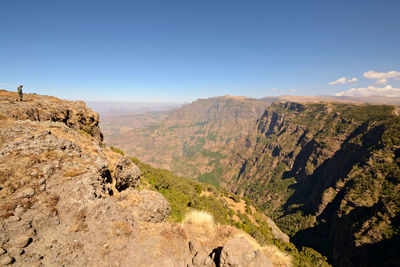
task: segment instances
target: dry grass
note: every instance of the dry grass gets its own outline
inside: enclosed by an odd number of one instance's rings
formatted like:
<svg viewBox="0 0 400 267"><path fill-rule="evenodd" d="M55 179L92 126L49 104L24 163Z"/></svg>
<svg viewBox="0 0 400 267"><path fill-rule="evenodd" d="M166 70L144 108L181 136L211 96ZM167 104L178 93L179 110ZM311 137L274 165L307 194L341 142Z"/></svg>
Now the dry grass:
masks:
<svg viewBox="0 0 400 267"><path fill-rule="evenodd" d="M79 210L77 214L75 216L75 223L71 226L70 231L73 232L84 231L88 231L88 226L85 221L86 221L86 212L83 210Z"/></svg>
<svg viewBox="0 0 400 267"><path fill-rule="evenodd" d="M213 216L207 212L195 210L190 210L185 216L182 223L183 228L189 236L191 236L202 243L210 243L210 241L214 239L217 233L215 231L215 226Z"/></svg>
<svg viewBox="0 0 400 267"><path fill-rule="evenodd" d="M59 201L59 196L55 194L48 194L43 202L50 210L54 217L58 215L58 211L56 207Z"/></svg>
<svg viewBox="0 0 400 267"><path fill-rule="evenodd" d="M4 219L6 218L14 215L14 211L17 206L21 206L25 208L25 209L29 209L34 204L35 200L33 199L13 199L15 200L4 201L4 199L0 205L0 219Z"/></svg>
<svg viewBox="0 0 400 267"><path fill-rule="evenodd" d="M83 172L81 170L73 169L71 170L69 170L63 173L64 176L67 177L75 177L81 175Z"/></svg>
<svg viewBox="0 0 400 267"><path fill-rule="evenodd" d="M288 254L284 252L283 252L276 247L272 245L266 245L268 246L264 246L261 250L263 253L265 255L270 259L273 264L273 266L282 267L288 267L292 266L292 257Z"/></svg>
<svg viewBox="0 0 400 267"><path fill-rule="evenodd" d="M124 236L126 237L131 235L132 231L132 229L130 225L125 221L117 221L113 223L113 228L112 230L114 235L120 236Z"/></svg>
<svg viewBox="0 0 400 267"><path fill-rule="evenodd" d="M213 194L212 192L206 191L202 191L200 195L200 197L203 196L207 196L207 197Z"/></svg>
<svg viewBox="0 0 400 267"><path fill-rule="evenodd" d="M62 154L57 152L58 151L46 151L40 154L40 161L44 162L57 160L63 158L63 156ZM33 154L32 156L34 156Z"/></svg>
<svg viewBox="0 0 400 267"><path fill-rule="evenodd" d="M237 213L246 214L249 219L254 225L259 226L257 222L252 214L255 214L256 214L256 211L254 207L250 206L250 208L252 212L253 213L251 214L247 213L246 208L246 202L242 199L241 198L239 202L237 202L231 198L225 197L225 196L220 198L224 199L228 204L230 209L231 208L235 213L235 214L232 219L235 221L240 222L242 222L238 216L236 215Z"/></svg>
<svg viewBox="0 0 400 267"><path fill-rule="evenodd" d="M256 240L247 234L245 233L241 233L241 234L234 236L237 237L243 237L251 244L253 248L257 250L257 249L261 250L263 254L267 256L271 261L273 265L273 266L280 267L291 267L292 265L292 258L289 254L282 251L277 248L276 246L272 245L260 246Z"/></svg>
<svg viewBox="0 0 400 267"><path fill-rule="evenodd" d="M177 237L181 239L186 239L188 238L186 233L182 226L177 224L171 223L160 232L160 235L166 239L169 240L173 240L177 238Z"/></svg>
<svg viewBox="0 0 400 267"><path fill-rule="evenodd" d="M212 215L204 211L192 210L186 214L183 220L183 224L188 223L201 226L212 228L214 228L214 219Z"/></svg>
<svg viewBox="0 0 400 267"><path fill-rule="evenodd" d="M10 169L3 169L1 170L0 171L0 185L4 184L12 174L12 170Z"/></svg>
<svg viewBox="0 0 400 267"><path fill-rule="evenodd" d="M258 243L256 240L246 233L242 232L241 233L234 236L235 237L242 237L246 239L251 245L253 248L257 250L258 249L262 249L262 248Z"/></svg>
<svg viewBox="0 0 400 267"><path fill-rule="evenodd" d="M81 250L85 247L84 246L81 242L77 241L74 241L71 246L71 250Z"/></svg>
<svg viewBox="0 0 400 267"><path fill-rule="evenodd" d="M14 215L14 210L17 205L18 205L17 201L6 201L2 200L5 201L1 203L0 206L0 219L4 219Z"/></svg>

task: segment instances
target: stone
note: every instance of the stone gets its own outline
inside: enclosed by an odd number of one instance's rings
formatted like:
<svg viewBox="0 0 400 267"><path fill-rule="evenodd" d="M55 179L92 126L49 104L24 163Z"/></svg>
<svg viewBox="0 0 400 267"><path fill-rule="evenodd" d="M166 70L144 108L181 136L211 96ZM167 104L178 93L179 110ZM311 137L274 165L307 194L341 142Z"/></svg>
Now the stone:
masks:
<svg viewBox="0 0 400 267"><path fill-rule="evenodd" d="M168 201L164 197L163 195L157 192L148 190L137 191L131 188L123 192L121 196L124 202L132 209L132 213L135 220L146 222L157 223L164 221L168 217L171 212L171 207Z"/></svg>
<svg viewBox="0 0 400 267"><path fill-rule="evenodd" d="M23 190L17 194L17 198L29 198L33 196L35 192L34 193L34 189L30 188L27 188Z"/></svg>
<svg viewBox="0 0 400 267"><path fill-rule="evenodd" d="M139 169L129 158L125 157L121 157L120 161L117 164L115 168L115 176L116 184L115 186L118 191L121 191L126 189L129 187L135 187L139 184L140 178L141 173Z"/></svg>
<svg viewBox="0 0 400 267"><path fill-rule="evenodd" d="M255 259L251 262L250 263L247 267L271 267L273 266L271 261L270 261L268 257L263 254L262 254L260 250L257 250Z"/></svg>
<svg viewBox="0 0 400 267"><path fill-rule="evenodd" d="M279 239L284 242L289 243L290 241L290 240L289 236L282 232L278 226L269 218L267 218L267 222L270 228L271 228L272 234L273 234L275 238Z"/></svg>
<svg viewBox="0 0 400 267"><path fill-rule="evenodd" d="M212 259L209 256L205 251L199 251L201 252L197 252L192 261L193 265L193 267L214 267L216 266Z"/></svg>
<svg viewBox="0 0 400 267"><path fill-rule="evenodd" d="M190 241L188 242L189 250L189 251L191 255L195 255L198 252L202 250L202 248L201 244L197 241Z"/></svg>
<svg viewBox="0 0 400 267"><path fill-rule="evenodd" d="M268 258L259 251L256 252L255 250L246 238L242 237L236 237L228 240L224 246L221 253L220 262L220 267L239 267L243 266L260 267L265 267L272 266Z"/></svg>
<svg viewBox="0 0 400 267"><path fill-rule="evenodd" d="M20 248L24 248L31 244L33 241L32 237L29 235L25 235L25 234L17 237L12 241L12 245L13 243L15 247Z"/></svg>
<svg viewBox="0 0 400 267"><path fill-rule="evenodd" d="M8 256L5 256L0 259L0 264L1 266L5 266L13 263L16 260L12 257Z"/></svg>
<svg viewBox="0 0 400 267"><path fill-rule="evenodd" d="M21 206L17 206L15 209L14 214L16 216L21 217L21 215L25 212L25 208Z"/></svg>
<svg viewBox="0 0 400 267"><path fill-rule="evenodd" d="M40 192L44 192L46 189L46 185L45 184L41 184L43 185L39 186L39 190Z"/></svg>

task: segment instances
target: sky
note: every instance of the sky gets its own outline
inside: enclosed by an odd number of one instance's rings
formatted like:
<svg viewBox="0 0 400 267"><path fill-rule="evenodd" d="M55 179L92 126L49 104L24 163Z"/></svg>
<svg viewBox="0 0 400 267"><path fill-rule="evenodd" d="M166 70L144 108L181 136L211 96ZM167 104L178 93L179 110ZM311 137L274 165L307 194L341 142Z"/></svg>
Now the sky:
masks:
<svg viewBox="0 0 400 267"><path fill-rule="evenodd" d="M24 92L50 95L73 100L153 102L188 102L196 99L229 94L259 98L264 96L285 95L369 95L400 96L400 0L308 1L258 1L214 0L156 1L48 0L1 0L0 5L0 89L15 90L20 83L24 86Z"/></svg>

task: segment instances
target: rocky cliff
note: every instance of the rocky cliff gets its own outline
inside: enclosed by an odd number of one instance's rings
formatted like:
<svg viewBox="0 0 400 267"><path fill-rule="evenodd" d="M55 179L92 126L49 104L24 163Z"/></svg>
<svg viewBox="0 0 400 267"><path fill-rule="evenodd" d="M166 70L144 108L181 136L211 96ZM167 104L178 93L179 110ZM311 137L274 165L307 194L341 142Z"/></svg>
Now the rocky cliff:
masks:
<svg viewBox="0 0 400 267"><path fill-rule="evenodd" d="M204 216L192 216L180 223L165 220L175 208L150 184L155 177L146 178L130 159L104 146L99 128L98 115L89 109L81 102L66 101L51 97L25 94L23 102L17 101L16 94L0 90L0 265L37 266L211 266L291 266L291 258L283 263L275 258L279 248L266 250L257 245L255 240L238 229L227 225L212 224L212 217L204 222ZM202 196L203 201L213 201L213 196ZM201 185L194 183L191 192ZM273 235L267 227L265 235ZM169 189L159 190L168 195ZM149 179L143 183L140 178Z"/></svg>
<svg viewBox="0 0 400 267"><path fill-rule="evenodd" d="M258 121L251 135L243 142L238 144L228 164L223 183L239 194L243 194L254 200L268 212L286 232L291 234L296 243L313 247L329 256L332 261L339 266L398 265L399 241L398 237L400 204L399 194L400 170L400 119L393 106L363 105L352 105L336 103L302 104L291 102L272 104Z"/></svg>

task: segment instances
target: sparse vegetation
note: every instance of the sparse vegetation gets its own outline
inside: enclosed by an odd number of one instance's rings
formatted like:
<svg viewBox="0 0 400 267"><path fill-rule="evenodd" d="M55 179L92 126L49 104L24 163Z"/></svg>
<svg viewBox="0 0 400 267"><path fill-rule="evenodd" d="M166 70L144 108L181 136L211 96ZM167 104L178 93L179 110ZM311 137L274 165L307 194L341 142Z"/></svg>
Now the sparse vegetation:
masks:
<svg viewBox="0 0 400 267"><path fill-rule="evenodd" d="M122 155L123 157L124 153L122 150L121 150L113 146L110 146L110 149L115 152Z"/></svg>
<svg viewBox="0 0 400 267"><path fill-rule="evenodd" d="M301 254L292 243L285 243L274 237L268 224L262 217L256 209L256 213L251 212L249 199L247 201L248 205L236 195L228 193L211 185L184 178L178 177L171 172L166 170L153 168L149 165L141 162L138 159L132 158L133 162L138 165L142 172L142 178L144 183L148 183L153 189L163 194L170 204L172 209L172 212L168 220L175 222L188 222L204 224L212 224L214 223L231 225L244 231L257 240L260 245L273 245L277 247L283 255L286 253L290 254L293 259L294 266L305 266L309 267L316 266L319 262L305 254ZM245 204L246 213L235 213L224 200L220 195L229 197L237 203L241 201ZM254 216L258 226L251 222L249 216ZM200 193L204 190L213 193L207 196ZM240 222L234 221L233 216L239 216ZM323 259L322 254L319 258ZM315 252L317 256L320 253Z"/></svg>
<svg viewBox="0 0 400 267"><path fill-rule="evenodd" d="M195 210L191 210L184 216L183 223L189 223L199 225L204 225L211 228L214 226L214 220L213 216L209 213L204 211Z"/></svg>

